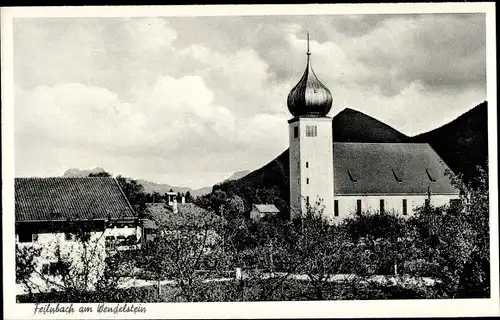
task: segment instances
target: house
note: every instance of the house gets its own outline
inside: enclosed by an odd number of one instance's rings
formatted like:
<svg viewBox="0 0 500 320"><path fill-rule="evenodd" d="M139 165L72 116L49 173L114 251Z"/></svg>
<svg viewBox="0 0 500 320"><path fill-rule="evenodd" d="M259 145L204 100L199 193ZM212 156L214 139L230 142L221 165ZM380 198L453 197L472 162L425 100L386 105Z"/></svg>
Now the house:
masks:
<svg viewBox="0 0 500 320"><path fill-rule="evenodd" d="M59 278L58 267L62 261L69 264L77 271L85 264L91 262L94 268L92 277L97 278L104 268L104 259L122 244L136 247L141 237L141 229L134 211L116 180L110 177L89 177L87 178L15 178L15 223L16 247L18 251L28 248L32 248L41 250L36 259L36 267L30 281L46 289L51 289L46 286L47 282L57 283ZM83 251L90 254L82 255Z"/></svg>
<svg viewBox="0 0 500 320"><path fill-rule="evenodd" d="M225 219L211 212L192 203L182 203L177 205L174 201L174 205L170 206L166 204L156 203L146 203L146 220L144 224L145 241L153 241L161 231L165 234L172 234L186 230L197 230L201 232L208 231L211 239L214 240L218 237L217 231L225 225Z"/></svg>
<svg viewBox="0 0 500 320"><path fill-rule="evenodd" d="M279 211L274 204L252 204L252 209L250 213L250 218L253 220L259 220L265 217L278 215Z"/></svg>
<svg viewBox="0 0 500 320"><path fill-rule="evenodd" d="M377 143L333 142L332 119L327 115L331 109L333 99L330 90L320 82L312 70L308 37L306 67L301 79L288 95L287 104L293 118L289 120L290 218L300 217L310 207L319 206L323 215L332 222L339 221L351 214L370 211L375 212L390 212L403 215L411 215L415 208L431 204L437 206L445 205L459 198L459 190L454 187L447 173L452 172L428 143Z"/></svg>

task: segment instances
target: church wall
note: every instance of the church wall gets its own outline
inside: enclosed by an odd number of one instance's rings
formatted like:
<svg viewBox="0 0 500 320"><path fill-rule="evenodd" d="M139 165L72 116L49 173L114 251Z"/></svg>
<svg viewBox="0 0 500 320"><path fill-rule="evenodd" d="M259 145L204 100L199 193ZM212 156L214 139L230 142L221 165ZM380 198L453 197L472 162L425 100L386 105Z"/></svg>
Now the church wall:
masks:
<svg viewBox="0 0 500 320"><path fill-rule="evenodd" d="M379 212L380 208L380 200L384 199L384 210L388 213L402 214L403 208L403 199L407 199L407 216L414 215L414 210L425 205L425 201L429 197L426 195L348 195L344 196L335 196L333 200L338 200L339 212L339 217L333 217L334 221L339 221L356 212L357 208L357 201L361 199L361 212ZM458 199L459 195L431 195L431 205L437 207L449 204L451 199Z"/></svg>
<svg viewBox="0 0 500 320"><path fill-rule="evenodd" d="M300 135L295 139L294 134L295 127L299 127L299 121L295 121L289 124L289 155L290 159L289 163L290 169L290 177L289 181L290 189L290 218L293 219L297 216L300 216L301 205L300 196L300 181L301 177L300 162Z"/></svg>
<svg viewBox="0 0 500 320"><path fill-rule="evenodd" d="M290 124L290 201L292 209L292 213L306 210L307 198L312 206L318 199L322 199L322 205L325 206L324 212L329 213L333 212L333 169L332 126L332 122L331 118L325 117L319 118L302 118ZM314 133L313 137L307 135L307 126L315 126ZM295 138L294 127L298 126L299 136Z"/></svg>

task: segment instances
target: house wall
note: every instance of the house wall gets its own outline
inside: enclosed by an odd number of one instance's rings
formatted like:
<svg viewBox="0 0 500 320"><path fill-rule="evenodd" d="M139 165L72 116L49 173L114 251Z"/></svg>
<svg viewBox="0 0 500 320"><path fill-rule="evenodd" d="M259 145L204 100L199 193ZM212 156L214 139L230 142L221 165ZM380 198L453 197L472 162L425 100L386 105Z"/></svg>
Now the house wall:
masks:
<svg viewBox="0 0 500 320"><path fill-rule="evenodd" d="M333 170L332 123L332 119L328 117L323 117L319 118L301 118L289 124L290 146L290 215L292 219L306 210L307 198L311 206L321 198L321 203L324 207L324 211L327 215L333 212ZM308 125L316 126L317 130L317 136L306 136L306 128ZM295 127L299 127L299 136L295 139L294 134Z"/></svg>
<svg viewBox="0 0 500 320"><path fill-rule="evenodd" d="M261 218L260 213L258 210L254 209L250 212L250 218L253 220L257 220Z"/></svg>
<svg viewBox="0 0 500 320"><path fill-rule="evenodd" d="M270 216L274 216L279 214L279 212L262 212L256 209L253 209L250 213L250 218L255 221L263 218L267 215Z"/></svg>
<svg viewBox="0 0 500 320"><path fill-rule="evenodd" d="M385 212L402 215L403 209L403 199L407 199L407 216L413 216L416 208L421 207L425 205L425 201L429 197L426 195L352 195L340 196L338 195L333 198L338 201L339 212L339 216L335 217L333 214L328 218L333 221L338 222L352 214L355 214L357 209L357 201L361 199L361 212L379 212L380 208L380 200L383 199ZM459 194L453 195L432 195L430 199L430 204L437 207L449 204L450 200L459 198Z"/></svg>
<svg viewBox="0 0 500 320"><path fill-rule="evenodd" d="M42 273L44 264L56 263L58 260L57 250L64 259L71 262L71 267L80 272L86 263L92 265L89 284L92 285L92 282L100 276L104 270L106 254L106 237L111 236L128 236L135 235L139 240L141 235L141 231L140 227L116 227L93 231L89 232L90 238L85 248L84 244L73 237L67 241L65 232L47 232L41 222L40 231L35 242L19 242L19 235L16 233L16 244L21 248L25 247L42 248L40 256L36 260L36 268L37 272L33 273L30 279L32 283L39 287L39 290L44 291L53 289L57 290L61 281L59 276L44 275L42 276L36 273ZM15 232L22 231L23 226L20 224ZM34 230L38 229L31 226L30 229ZM23 289L18 288L18 291L23 291Z"/></svg>

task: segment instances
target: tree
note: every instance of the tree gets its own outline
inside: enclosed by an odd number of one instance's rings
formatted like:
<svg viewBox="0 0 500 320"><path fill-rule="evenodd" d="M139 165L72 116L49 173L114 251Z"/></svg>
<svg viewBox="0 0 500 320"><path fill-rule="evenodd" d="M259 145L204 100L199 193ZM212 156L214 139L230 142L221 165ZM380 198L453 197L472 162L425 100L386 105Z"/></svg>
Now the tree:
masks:
<svg viewBox="0 0 500 320"><path fill-rule="evenodd" d="M173 280L178 291L176 297L182 301L201 301L206 300L207 292L203 290L203 281L209 278L210 273L199 271L208 268L217 269L223 263L221 242L218 232L220 224L220 218L211 213L199 219L194 217L185 217L181 225L171 226L164 226L159 230L154 242L149 242L143 249L139 261L140 265L155 278L158 284L158 294L161 295L160 280Z"/></svg>
<svg viewBox="0 0 500 320"><path fill-rule="evenodd" d="M122 177L120 174L116 179L123 191L125 195L140 218L143 215L146 208L146 195L143 186L135 180L130 178Z"/></svg>
<svg viewBox="0 0 500 320"><path fill-rule="evenodd" d="M111 174L105 171L101 171L103 172L93 172L88 175L88 177L111 177Z"/></svg>
<svg viewBox="0 0 500 320"><path fill-rule="evenodd" d="M189 192L191 191L187 191L185 195L185 202L187 203L191 203L195 200L194 199L191 193Z"/></svg>

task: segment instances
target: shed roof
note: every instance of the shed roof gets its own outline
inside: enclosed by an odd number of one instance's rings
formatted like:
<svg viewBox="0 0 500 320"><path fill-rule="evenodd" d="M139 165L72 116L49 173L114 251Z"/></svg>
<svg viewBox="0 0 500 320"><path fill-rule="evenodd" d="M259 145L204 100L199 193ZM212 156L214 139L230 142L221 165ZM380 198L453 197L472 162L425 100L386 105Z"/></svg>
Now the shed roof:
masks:
<svg viewBox="0 0 500 320"><path fill-rule="evenodd" d="M15 216L16 222L25 221L47 221L70 220L90 220L117 219L135 219L134 211L115 179L109 177L65 178L15 178Z"/></svg>
<svg viewBox="0 0 500 320"><path fill-rule="evenodd" d="M254 204L254 206L259 212L266 213L279 213L279 211L275 205L273 204Z"/></svg>
<svg viewBox="0 0 500 320"><path fill-rule="evenodd" d="M433 194L458 194L458 190L453 186L449 177L445 173L448 167L431 147L428 143L345 143L335 142L333 146L334 184L334 195L405 194L427 194L430 189Z"/></svg>

